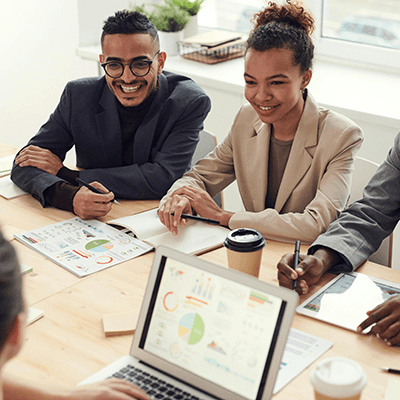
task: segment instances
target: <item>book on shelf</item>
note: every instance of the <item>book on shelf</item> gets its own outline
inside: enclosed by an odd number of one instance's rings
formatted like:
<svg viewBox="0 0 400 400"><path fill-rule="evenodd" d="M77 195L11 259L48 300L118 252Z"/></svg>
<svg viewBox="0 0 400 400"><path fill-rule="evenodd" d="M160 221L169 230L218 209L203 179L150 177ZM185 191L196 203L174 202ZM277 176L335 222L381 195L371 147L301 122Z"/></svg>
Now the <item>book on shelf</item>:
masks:
<svg viewBox="0 0 400 400"><path fill-rule="evenodd" d="M217 31L211 31L200 34L184 39L183 42L196 46L202 46L210 48L218 46L232 42L242 38L243 34L238 32L221 31L215 30Z"/></svg>
<svg viewBox="0 0 400 400"><path fill-rule="evenodd" d="M185 227L178 227L178 233L175 237L161 222L157 214L157 208L144 212L108 221L109 225L119 228L124 228L127 233L131 232L137 238L155 247L162 245L173 248L182 252L197 255L221 246L230 230L221 226L208 224L201 221L195 221L189 220Z"/></svg>

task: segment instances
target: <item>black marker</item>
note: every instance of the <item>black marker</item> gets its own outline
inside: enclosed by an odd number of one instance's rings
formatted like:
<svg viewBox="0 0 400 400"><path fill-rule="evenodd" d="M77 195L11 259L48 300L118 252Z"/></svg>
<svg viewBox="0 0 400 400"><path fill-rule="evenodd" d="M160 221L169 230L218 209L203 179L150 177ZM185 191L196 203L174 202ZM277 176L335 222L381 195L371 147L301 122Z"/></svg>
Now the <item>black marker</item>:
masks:
<svg viewBox="0 0 400 400"><path fill-rule="evenodd" d="M84 186L93 192L99 194L107 194L89 184L83 181L79 178L74 179L82 186ZM114 202L114 203L119 205L120 204L115 198L111 201Z"/></svg>
<svg viewBox="0 0 400 400"><path fill-rule="evenodd" d="M190 219L207 223L211 224L220 225L220 222L216 220L205 218L198 216L186 214L182 214L181 217L183 219ZM176 214L173 212L172 212L169 214L173 216Z"/></svg>
<svg viewBox="0 0 400 400"><path fill-rule="evenodd" d="M300 242L298 239L295 244L294 258L293 263L293 269L295 270L297 266L299 263ZM296 280L293 280L293 289L296 290L297 286L298 279L294 279Z"/></svg>

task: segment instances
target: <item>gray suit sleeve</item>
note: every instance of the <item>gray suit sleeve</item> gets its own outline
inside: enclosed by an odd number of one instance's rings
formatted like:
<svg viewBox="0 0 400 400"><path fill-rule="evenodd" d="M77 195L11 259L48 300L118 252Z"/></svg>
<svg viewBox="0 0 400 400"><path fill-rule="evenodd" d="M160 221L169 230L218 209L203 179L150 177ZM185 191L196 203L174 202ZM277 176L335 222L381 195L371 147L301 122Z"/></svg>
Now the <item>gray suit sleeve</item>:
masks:
<svg viewBox="0 0 400 400"><path fill-rule="evenodd" d="M355 269L367 260L369 256L377 250L384 239L391 234L400 218L400 133L395 138L394 145L389 152L387 158L377 170L364 190L363 198L355 202L340 214L337 220L332 223L326 233L320 235L310 248L311 254L316 246L323 246L335 250L350 262L351 267ZM339 265L331 272L343 272Z"/></svg>

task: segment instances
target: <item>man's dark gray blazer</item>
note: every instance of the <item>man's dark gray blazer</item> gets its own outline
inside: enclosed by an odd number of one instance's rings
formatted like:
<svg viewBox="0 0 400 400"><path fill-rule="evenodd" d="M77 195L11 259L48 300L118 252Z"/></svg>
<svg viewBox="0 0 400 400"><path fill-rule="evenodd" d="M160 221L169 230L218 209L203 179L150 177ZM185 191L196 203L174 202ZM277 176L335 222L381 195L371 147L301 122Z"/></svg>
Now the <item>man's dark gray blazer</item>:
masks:
<svg viewBox="0 0 400 400"><path fill-rule="evenodd" d="M310 248L308 253L313 254L320 245L334 250L342 256L344 263L333 268L330 273L348 272L358 267L367 260L369 256L378 249L383 239L390 235L400 220L400 132L395 137L394 144L386 159L376 172L364 190L363 198L355 202L340 214L337 220L331 223L330 227L324 234L320 235Z"/></svg>
<svg viewBox="0 0 400 400"><path fill-rule="evenodd" d="M28 144L48 149L63 161L68 150L75 146L77 165L82 170L79 175L81 179L87 182L98 181L115 194L116 198L143 199L159 199L164 195L175 180L181 177L188 168L198 140L198 132L203 129L203 122L210 110L210 99L196 83L186 77L163 71L159 76L159 88L144 119L135 133L132 165L122 166L122 139L116 98L108 87L104 77L82 79L70 82L66 86L55 111ZM20 167L14 165L11 178L19 187L28 192L45 206L44 191L62 179L34 167Z"/></svg>

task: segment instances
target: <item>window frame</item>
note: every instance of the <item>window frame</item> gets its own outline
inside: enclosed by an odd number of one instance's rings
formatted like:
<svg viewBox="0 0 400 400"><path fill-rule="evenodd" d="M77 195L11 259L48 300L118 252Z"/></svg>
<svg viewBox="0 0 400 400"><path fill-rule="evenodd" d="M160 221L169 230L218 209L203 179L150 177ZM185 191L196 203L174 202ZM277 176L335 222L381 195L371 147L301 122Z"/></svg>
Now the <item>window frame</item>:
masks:
<svg viewBox="0 0 400 400"><path fill-rule="evenodd" d="M316 49L315 54L316 58L321 58L334 60L357 66L368 68L372 68L400 73L400 50L381 47L365 44L361 44L338 39L328 38L322 36L322 22L323 0L305 0L316 21L315 40L315 45Z"/></svg>

